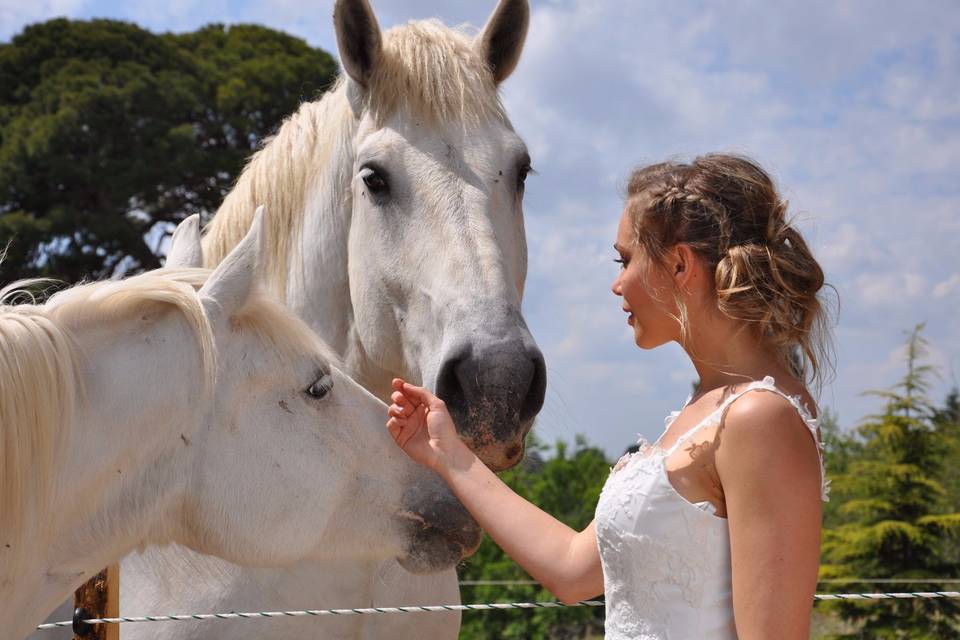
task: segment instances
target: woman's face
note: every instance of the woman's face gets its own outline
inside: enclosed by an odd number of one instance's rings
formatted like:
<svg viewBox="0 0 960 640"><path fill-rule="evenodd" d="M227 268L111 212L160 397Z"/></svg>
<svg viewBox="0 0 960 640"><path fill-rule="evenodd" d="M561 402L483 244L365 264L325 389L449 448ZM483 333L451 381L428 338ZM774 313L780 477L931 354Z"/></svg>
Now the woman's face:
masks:
<svg viewBox="0 0 960 640"><path fill-rule="evenodd" d="M620 255L621 269L611 288L614 294L623 298L623 310L629 314L627 321L633 329L636 344L643 349L651 349L674 340L679 340L680 334L673 288L674 284L667 271L653 264L636 243L629 213L624 211L619 224L615 248Z"/></svg>

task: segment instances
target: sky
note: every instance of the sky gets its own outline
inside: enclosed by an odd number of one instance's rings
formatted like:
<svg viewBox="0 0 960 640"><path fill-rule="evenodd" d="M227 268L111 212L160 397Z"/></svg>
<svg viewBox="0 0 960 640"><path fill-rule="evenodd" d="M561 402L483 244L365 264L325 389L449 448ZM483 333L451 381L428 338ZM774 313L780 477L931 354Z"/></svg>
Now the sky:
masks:
<svg viewBox="0 0 960 640"><path fill-rule="evenodd" d="M905 332L924 321L931 362L941 370L930 395L937 402L960 380L960 5L957 1L881 2L867 0L784 2L759 0L640 2L632 0L533 0L529 35L519 67L501 88L513 124L529 145L537 174L527 181L525 209L530 258L524 309L530 328L544 352L548 371L547 400L536 429L548 441L582 434L615 458L640 435L652 440L662 432L663 418L686 398L696 374L680 348L672 344L653 351L638 351L610 283L617 273L612 249L625 181L634 166L670 158L688 159L709 151L739 152L754 157L775 176L800 228L836 290L839 303L833 330L837 371L818 398L849 429L881 405L863 391L891 386L902 376ZM190 31L208 23L258 23L289 32L336 55L329 0L269 0L235 2L224 0L0 0L0 41L7 41L27 24L53 17L127 19L155 31ZM439 17L448 23L482 25L495 5L494 0L372 0L382 28L413 19Z"/></svg>

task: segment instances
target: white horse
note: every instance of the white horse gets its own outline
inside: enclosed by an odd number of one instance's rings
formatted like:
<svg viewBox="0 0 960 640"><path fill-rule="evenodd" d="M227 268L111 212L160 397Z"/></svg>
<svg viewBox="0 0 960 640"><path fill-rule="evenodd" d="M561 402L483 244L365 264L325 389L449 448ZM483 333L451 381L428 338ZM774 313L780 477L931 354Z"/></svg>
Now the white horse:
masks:
<svg viewBox="0 0 960 640"><path fill-rule="evenodd" d="M530 16L526 0L501 0L483 30L475 38L432 21L411 23L382 33L367 0L337 0L333 15L345 77L319 101L303 105L252 159L206 232L206 259L215 264L247 230L251 203L266 202L270 287L342 356L346 372L383 399L394 375L421 382L436 390L453 410L464 438L495 470L512 466L522 458L524 438L541 406L545 388L544 362L520 314L527 259L521 199L530 162L524 143L513 130L496 92L518 62ZM428 577L413 576L392 561L360 563L350 560L305 564L281 571L249 570L173 547L128 556L121 568L121 611L132 616L164 612L317 608L460 602L455 571ZM345 618L133 625L124 628L124 638L184 640L188 638L455 638L459 627L459 613Z"/></svg>
<svg viewBox="0 0 960 640"><path fill-rule="evenodd" d="M301 320L253 286L261 236L258 216L249 233L212 274L202 269L161 270L121 281L90 284L58 292L44 305L0 305L0 541L0 626L4 638L22 638L88 577L141 545L175 543L245 565L281 566L307 559L346 557L362 563L396 557L414 572L453 564L479 543L480 531L437 477L406 461L383 430L384 405L334 367L330 352ZM172 258L198 256L199 227L194 217L177 231L181 239L194 235L193 249L175 246ZM17 294L8 287L3 299Z"/></svg>

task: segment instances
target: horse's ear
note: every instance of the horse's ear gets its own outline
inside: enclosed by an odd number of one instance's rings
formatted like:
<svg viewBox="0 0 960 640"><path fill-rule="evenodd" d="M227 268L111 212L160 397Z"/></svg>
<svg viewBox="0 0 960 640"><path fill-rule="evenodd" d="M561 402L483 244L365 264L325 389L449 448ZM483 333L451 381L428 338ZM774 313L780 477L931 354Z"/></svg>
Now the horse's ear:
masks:
<svg viewBox="0 0 960 640"><path fill-rule="evenodd" d="M528 0L500 0L492 15L483 29L476 39L474 45L480 54L487 62L492 72L496 83L500 84L513 72L519 60L527 34L530 14Z"/></svg>
<svg viewBox="0 0 960 640"><path fill-rule="evenodd" d="M382 42L380 28L368 0L336 0L333 17L338 48L342 65L347 74L360 85L366 87L381 54Z"/></svg>
<svg viewBox="0 0 960 640"><path fill-rule="evenodd" d="M199 214L195 214L183 220L176 228L172 236L170 246L166 258L165 267L169 268L188 267L203 267L203 261L200 228L200 219Z"/></svg>
<svg viewBox="0 0 960 640"><path fill-rule="evenodd" d="M246 235L211 274L199 292L203 304L209 316L224 321L243 308L253 288L256 277L256 269L260 256L264 254L265 234L263 227L264 208L261 204L254 214L252 223Z"/></svg>

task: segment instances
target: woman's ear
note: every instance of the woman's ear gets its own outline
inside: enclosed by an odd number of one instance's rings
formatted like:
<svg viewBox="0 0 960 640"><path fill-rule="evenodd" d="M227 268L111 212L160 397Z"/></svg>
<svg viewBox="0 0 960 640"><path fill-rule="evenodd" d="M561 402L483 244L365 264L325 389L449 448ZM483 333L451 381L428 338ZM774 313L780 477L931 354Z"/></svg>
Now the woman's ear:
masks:
<svg viewBox="0 0 960 640"><path fill-rule="evenodd" d="M670 272L678 291L689 291L697 280L702 266L698 256L687 244L679 243L671 249L669 254L670 266Z"/></svg>

